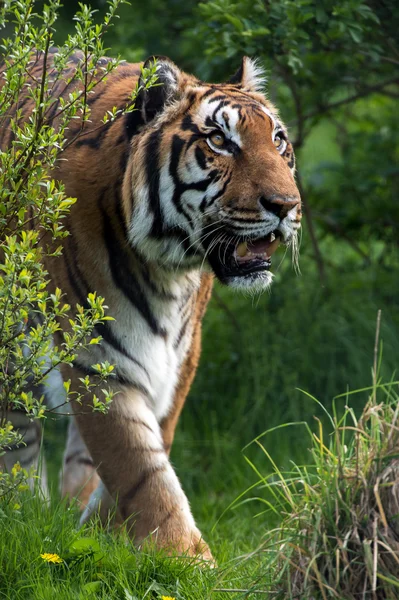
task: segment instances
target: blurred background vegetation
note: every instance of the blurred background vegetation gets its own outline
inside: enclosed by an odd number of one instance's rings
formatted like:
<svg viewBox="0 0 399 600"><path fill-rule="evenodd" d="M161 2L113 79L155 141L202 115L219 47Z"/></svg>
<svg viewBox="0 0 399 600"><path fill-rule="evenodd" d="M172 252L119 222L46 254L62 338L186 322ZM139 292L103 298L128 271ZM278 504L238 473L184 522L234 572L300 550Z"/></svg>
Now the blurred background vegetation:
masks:
<svg viewBox="0 0 399 600"><path fill-rule="evenodd" d="M296 147L299 184L305 206L299 276L293 271L288 253L277 267L272 293L253 298L236 295L218 285L204 322L203 351L200 368L181 421L172 457L203 530L207 532L226 507L258 478L244 460L240 449L263 431L285 422L306 421L313 427L314 416L323 417L320 406L300 390L305 390L330 409L334 396L370 385L377 309L382 309L383 358L380 374L385 379L393 377L399 353L399 284L397 273L399 262L399 129L398 124L399 72L399 10L392 0L217 0L199 3L194 0L133 0L121 9L120 18L108 35L109 53L134 62L153 54L167 54L181 67L206 80L222 81L237 70L243 54L258 58L268 73L268 95L278 107ZM265 445L279 463L306 460L308 442L297 428L288 428L265 437ZM78 1L67 0L56 27L60 42L71 29ZM357 394L335 400L338 411L349 403L359 413L367 396ZM242 523L244 511L260 512L249 503L238 508L228 521L229 538L234 537L234 518ZM48 424L51 451L59 455L58 433L63 424ZM245 453L264 472L266 468L251 446ZM90 4L102 14L106 2L93 0ZM248 524L248 534L258 528Z"/></svg>

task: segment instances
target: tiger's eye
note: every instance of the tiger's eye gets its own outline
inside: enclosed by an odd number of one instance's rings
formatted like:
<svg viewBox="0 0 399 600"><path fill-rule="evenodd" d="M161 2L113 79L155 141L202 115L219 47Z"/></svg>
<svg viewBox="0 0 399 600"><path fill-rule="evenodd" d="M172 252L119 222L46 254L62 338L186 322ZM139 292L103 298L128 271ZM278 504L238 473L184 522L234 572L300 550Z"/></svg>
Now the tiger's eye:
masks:
<svg viewBox="0 0 399 600"><path fill-rule="evenodd" d="M274 144L277 149L281 149L280 148L283 142L282 138L278 136L276 136L274 140Z"/></svg>
<svg viewBox="0 0 399 600"><path fill-rule="evenodd" d="M215 132L211 134L210 139L213 145L220 148L224 146L225 144L225 138L223 134L219 132Z"/></svg>

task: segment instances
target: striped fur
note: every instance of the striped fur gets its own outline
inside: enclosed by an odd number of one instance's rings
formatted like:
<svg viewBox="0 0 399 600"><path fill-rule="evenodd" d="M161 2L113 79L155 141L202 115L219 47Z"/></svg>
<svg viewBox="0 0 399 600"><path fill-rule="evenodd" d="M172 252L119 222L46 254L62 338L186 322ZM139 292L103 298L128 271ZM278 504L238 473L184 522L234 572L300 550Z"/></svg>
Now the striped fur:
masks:
<svg viewBox="0 0 399 600"><path fill-rule="evenodd" d="M102 116L114 106L123 109L140 78L140 66L123 63L88 97L92 121L81 130L79 121L71 125L70 143L53 175L64 182L67 194L78 199L65 223L71 235L65 240L62 259L47 260L53 284L66 292L69 303L87 305L87 294L94 291L103 296L115 321L105 323L94 332L103 338L102 344L80 355L73 368L64 367L63 376L72 380L72 390L83 375L93 376L92 364L106 360L115 365L112 385L117 393L108 415L92 414L88 397L71 425L64 461L63 494L79 495L86 508L84 520L98 509L104 518L117 500L116 518L126 523L139 544L151 536L160 546L212 558L194 522L186 497L168 458L177 422L196 370L200 351L201 321L209 299L214 275L223 283L237 289L260 290L271 285L270 258L274 236L295 249L301 215L299 194L294 179L294 154L285 129L274 108L259 91L261 72L248 58L228 84L206 84L179 70L168 58L158 58L157 71L160 85L139 94L136 111L121 116L108 125L101 125ZM75 84L58 80L52 92L56 98L68 93ZM83 57L77 52L69 64L69 77ZM2 147L12 143L12 136L6 128L1 134ZM39 75L42 65L39 57L32 60L32 75ZM50 118L56 127L58 100L52 106ZM100 477L102 482L88 503L88 493L96 487ZM22 99L28 118L30 101Z"/></svg>

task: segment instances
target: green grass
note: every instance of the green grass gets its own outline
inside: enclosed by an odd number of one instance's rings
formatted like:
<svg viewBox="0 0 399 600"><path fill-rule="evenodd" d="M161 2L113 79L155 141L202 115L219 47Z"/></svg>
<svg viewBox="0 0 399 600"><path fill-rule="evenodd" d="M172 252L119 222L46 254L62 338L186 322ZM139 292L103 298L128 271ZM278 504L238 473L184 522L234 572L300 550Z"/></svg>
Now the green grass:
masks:
<svg viewBox="0 0 399 600"><path fill-rule="evenodd" d="M236 455L222 463L228 484L222 497L212 491L213 477L210 482L202 475L195 485L184 477L198 522L217 559L218 567L213 570L186 557L174 558L153 549L138 551L124 533L107 532L97 522L79 529L77 510L56 499L49 503L25 490L2 498L0 513L0 597L14 600L81 599L161 600L162 596L185 600L242 600L262 597L279 600L336 598L344 600L356 600L360 589L364 591L364 598L396 598L399 584L397 529L396 466L399 446L398 425L398 381L381 382L377 376L369 387L346 393L344 400L347 408L329 413L315 399L304 394L313 408L319 407L326 416L325 425L318 418L311 427L306 423L281 424L275 431L265 432L243 450L240 463L229 473ZM289 467L274 458L280 452L268 450L268 438L276 433L281 436L300 436L308 448L307 461L290 460ZM360 419L349 405L357 395L364 402L370 398ZM63 561L58 564L48 563L41 557L42 553L56 553ZM335 398L334 407L340 406L341 398ZM257 447L259 454L251 453L252 447ZM218 471L221 478L222 465L218 462Z"/></svg>
<svg viewBox="0 0 399 600"><path fill-rule="evenodd" d="M396 600L399 592L399 560L398 525L399 503L397 494L399 470L398 460L399 440L398 418L399 382L391 380L354 393L368 392L370 397L360 418L348 407L340 417L335 413L327 416L330 423L327 436L321 421L316 434L305 424L305 433L311 446L312 461L305 465L292 463L288 470L280 470L264 447L261 440L256 440L272 466L273 473L259 477L263 484L265 512L272 511L278 514L279 524L267 534L261 547L266 556L264 568L274 574L274 592L270 598L311 600L315 598L353 600L365 598Z"/></svg>
<svg viewBox="0 0 399 600"><path fill-rule="evenodd" d="M247 588L254 584L252 574L256 566L235 560L234 545L230 542L226 544L216 536L212 539L219 566L216 570L197 563L189 558L172 558L154 550L137 551L124 533L108 533L95 523L80 529L77 525L78 519L77 511L58 501L49 505L42 501L39 494L33 495L28 492L22 492L10 502L3 501L0 517L0 597L10 599L52 599L89 598L142 599L155 600L167 595L180 600L217 599L226 598L226 592L217 592L221 588ZM63 560L58 564L47 563L40 555L45 553L55 554ZM235 593L232 598L252 597L241 593Z"/></svg>

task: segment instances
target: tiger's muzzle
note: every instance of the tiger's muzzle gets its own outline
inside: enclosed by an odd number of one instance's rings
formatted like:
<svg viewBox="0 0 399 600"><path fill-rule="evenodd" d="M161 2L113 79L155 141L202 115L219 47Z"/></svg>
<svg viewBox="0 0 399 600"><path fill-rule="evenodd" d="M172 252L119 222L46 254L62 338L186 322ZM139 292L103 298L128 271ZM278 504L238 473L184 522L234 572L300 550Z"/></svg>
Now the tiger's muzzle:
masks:
<svg viewBox="0 0 399 600"><path fill-rule="evenodd" d="M280 245L288 246L292 245L293 253L298 251L297 232L300 226L300 210L299 203L296 198L274 198L261 197L258 201L263 210L260 219L254 223L253 219L248 219L248 224L243 227L242 218L236 221L229 215L222 230L216 226L213 234L207 235L205 253L212 270L221 282L234 287L249 288L254 286L258 288L267 287L271 282L273 276L270 272L272 265L272 258Z"/></svg>
<svg viewBox="0 0 399 600"><path fill-rule="evenodd" d="M285 243L282 232L278 229L275 229L263 237L257 237L230 235L226 234L220 237L220 231L211 239L209 239L206 251L206 256L211 267L218 279L223 283L228 285L232 278L246 278L250 275L251 285L256 276L270 270L272 263L272 257L275 252L281 243Z"/></svg>

